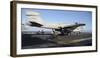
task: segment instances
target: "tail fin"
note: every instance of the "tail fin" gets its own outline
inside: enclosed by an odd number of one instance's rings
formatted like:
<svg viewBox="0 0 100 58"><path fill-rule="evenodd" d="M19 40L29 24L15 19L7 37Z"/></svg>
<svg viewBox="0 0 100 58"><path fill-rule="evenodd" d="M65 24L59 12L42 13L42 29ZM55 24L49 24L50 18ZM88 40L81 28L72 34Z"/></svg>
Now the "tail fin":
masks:
<svg viewBox="0 0 100 58"><path fill-rule="evenodd" d="M36 26L34 25L41 26L43 25L43 22L40 16L40 13L31 11L28 11L26 15L29 23L31 23L29 24Z"/></svg>

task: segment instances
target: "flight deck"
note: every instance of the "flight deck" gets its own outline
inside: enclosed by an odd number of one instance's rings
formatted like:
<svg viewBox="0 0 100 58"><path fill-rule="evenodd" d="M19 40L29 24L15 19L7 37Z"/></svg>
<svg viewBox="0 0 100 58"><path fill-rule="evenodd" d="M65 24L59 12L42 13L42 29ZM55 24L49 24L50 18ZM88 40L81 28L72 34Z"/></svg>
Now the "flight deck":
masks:
<svg viewBox="0 0 100 58"><path fill-rule="evenodd" d="M35 34L35 32L31 33L30 34L28 33L22 33L22 49L26 49L41 48L46 48L61 47L67 47L82 46L92 46L92 33L90 32L83 32L79 33L75 32L71 34L67 35L61 35L47 34Z"/></svg>

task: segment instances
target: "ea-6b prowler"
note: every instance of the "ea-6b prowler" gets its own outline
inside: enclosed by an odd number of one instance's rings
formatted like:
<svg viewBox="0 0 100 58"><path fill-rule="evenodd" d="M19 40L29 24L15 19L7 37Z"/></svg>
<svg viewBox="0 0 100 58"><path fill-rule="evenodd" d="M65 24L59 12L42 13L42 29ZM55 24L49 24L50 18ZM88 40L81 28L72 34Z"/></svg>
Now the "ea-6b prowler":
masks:
<svg viewBox="0 0 100 58"><path fill-rule="evenodd" d="M55 35L55 31L61 32L60 33L61 35L65 35L66 34L67 35L72 32L79 27L84 26L86 25L84 24L75 22L77 23L69 25L63 24L49 24L43 23L43 22L40 16L40 13L36 12L29 11L29 13L28 11L26 15L28 19L27 25L34 27L44 28L48 29L52 29L52 30Z"/></svg>

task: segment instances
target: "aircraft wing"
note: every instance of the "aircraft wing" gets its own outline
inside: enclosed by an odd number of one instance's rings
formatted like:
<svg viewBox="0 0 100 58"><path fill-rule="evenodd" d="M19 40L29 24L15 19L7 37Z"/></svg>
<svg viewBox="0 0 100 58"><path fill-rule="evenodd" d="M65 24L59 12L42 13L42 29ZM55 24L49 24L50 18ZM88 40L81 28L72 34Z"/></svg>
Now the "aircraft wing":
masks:
<svg viewBox="0 0 100 58"><path fill-rule="evenodd" d="M61 27L62 29L71 31L75 29L80 26L84 26L86 24L74 24L76 25L72 25ZM50 29L54 29L58 31L61 30L59 26L58 28L52 27L41 27L43 28Z"/></svg>
<svg viewBox="0 0 100 58"><path fill-rule="evenodd" d="M84 26L86 24L76 24L67 26L61 27L48 27L44 26L41 24L34 22L30 22L30 26L39 27L49 29L55 29L57 31L61 31L63 29L68 31L72 31L78 27L80 26Z"/></svg>
<svg viewBox="0 0 100 58"><path fill-rule="evenodd" d="M73 30L80 26L85 26L85 24L74 24L76 25L72 25L63 27L64 30L67 30L65 29L69 30Z"/></svg>

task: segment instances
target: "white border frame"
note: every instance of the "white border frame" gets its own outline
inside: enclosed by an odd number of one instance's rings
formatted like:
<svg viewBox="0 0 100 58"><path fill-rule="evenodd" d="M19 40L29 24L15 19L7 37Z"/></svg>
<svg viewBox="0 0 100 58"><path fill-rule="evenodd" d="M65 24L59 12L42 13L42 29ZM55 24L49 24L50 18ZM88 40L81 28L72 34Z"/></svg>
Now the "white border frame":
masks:
<svg viewBox="0 0 100 58"><path fill-rule="evenodd" d="M96 50L96 32L95 28L96 24L95 26L96 22L96 18L95 20L96 16L96 8L92 8L78 7L64 6L56 6L52 5L54 6L50 5L44 5L30 4L25 4L17 3L17 21L16 19L17 23L17 30L16 28L17 33L17 37L16 42L17 42L16 47L17 45L16 51L17 49L17 55L26 54L35 54L46 53L61 52L66 52L64 51L68 52L72 52L75 51L73 52L77 51L75 52L79 51L94 50ZM73 47L68 47L54 48L49 48L35 49L21 49L21 8L31 8L46 9L53 9L68 10L72 10L87 11L92 11L92 46L87 46Z"/></svg>

